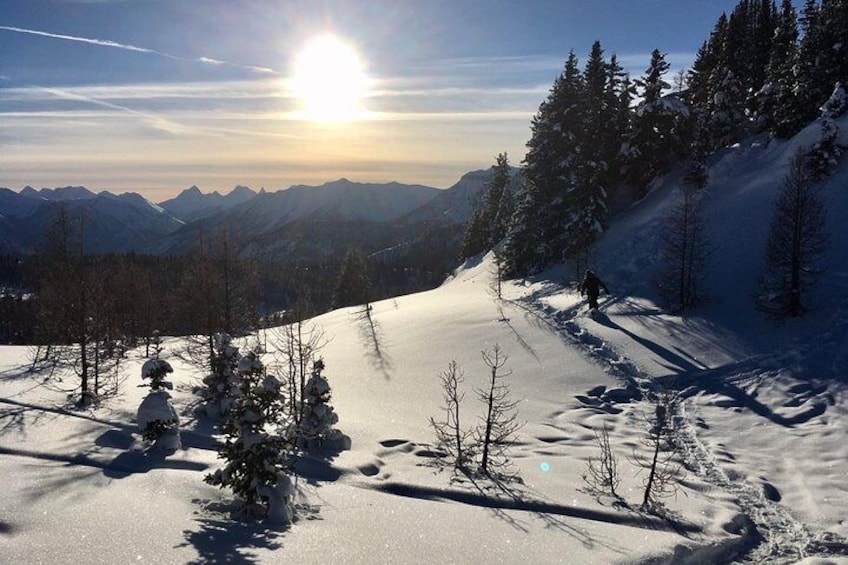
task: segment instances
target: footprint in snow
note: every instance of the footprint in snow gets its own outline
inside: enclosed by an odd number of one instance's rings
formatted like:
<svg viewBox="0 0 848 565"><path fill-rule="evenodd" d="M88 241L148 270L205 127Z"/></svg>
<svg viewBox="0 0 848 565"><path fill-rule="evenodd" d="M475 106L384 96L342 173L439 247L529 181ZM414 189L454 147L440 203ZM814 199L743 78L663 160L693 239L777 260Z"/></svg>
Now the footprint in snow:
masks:
<svg viewBox="0 0 848 565"><path fill-rule="evenodd" d="M763 486L763 493L765 497L769 500L773 502L779 502L782 500L782 496L778 489L775 486L768 482L764 482L762 486Z"/></svg>

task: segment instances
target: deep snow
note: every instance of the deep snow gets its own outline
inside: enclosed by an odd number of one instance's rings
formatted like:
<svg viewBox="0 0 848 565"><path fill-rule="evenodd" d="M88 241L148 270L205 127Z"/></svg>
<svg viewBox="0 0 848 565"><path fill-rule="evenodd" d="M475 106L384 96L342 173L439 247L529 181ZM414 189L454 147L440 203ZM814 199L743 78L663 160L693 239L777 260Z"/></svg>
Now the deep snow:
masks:
<svg viewBox="0 0 848 565"><path fill-rule="evenodd" d="M119 394L94 410L67 408L63 394L39 385L45 374L29 373L26 347L0 347L0 562L5 563L719 563L734 560L755 563L848 563L847 399L848 209L845 166L823 186L831 234L827 275L818 288L819 307L801 320L774 324L763 320L750 303L750 288L761 264L771 206L788 158L809 132L792 141L739 145L713 157L706 204L716 253L708 283L714 300L685 318L664 314L654 304L650 285L663 211L668 209L675 176L615 220L593 261L613 294L601 300L601 315L588 317L566 266L505 285L503 301L493 297L491 257L469 263L439 289L375 303L369 319L358 306L328 313L312 321L328 338L322 352L340 429L351 438L352 448L333 457L302 460L296 485L299 521L284 532L230 518L230 494L205 484L201 478L218 467L211 422L194 414L198 399L191 390L204 376L172 356L182 340L166 339L163 357L174 365L172 400L182 420L182 449L168 457L144 451L134 417L146 389L135 387L143 360L136 351L122 367L128 378ZM442 403L439 375L453 359L466 371L464 419L470 424L482 412L472 393L487 377L479 352L496 344L509 355L510 383L523 425L511 454L522 482L472 481L437 464L428 417L438 416ZM685 400L678 414L685 464L677 497L667 500L666 520L638 511L642 482L629 456L640 448L651 406L645 397L659 385L679 392ZM588 493L582 480L588 458L595 455L594 432L606 425L620 463L625 507Z"/></svg>

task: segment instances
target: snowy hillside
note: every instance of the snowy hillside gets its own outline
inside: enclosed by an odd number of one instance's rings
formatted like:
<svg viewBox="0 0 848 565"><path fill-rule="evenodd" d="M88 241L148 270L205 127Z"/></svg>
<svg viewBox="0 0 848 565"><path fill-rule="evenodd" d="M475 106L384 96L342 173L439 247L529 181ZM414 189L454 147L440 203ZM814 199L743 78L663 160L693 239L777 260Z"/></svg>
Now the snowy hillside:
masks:
<svg viewBox="0 0 848 565"><path fill-rule="evenodd" d="M846 476L848 409L848 322L848 210L845 163L823 186L830 237L826 275L817 289L819 307L798 321L768 322L753 307L750 290L761 267L772 206L790 155L816 133L809 129L788 142L747 142L712 157L706 206L714 252L708 283L712 300L685 318L665 314L655 305L652 278L657 269L660 231L680 175L672 174L641 201L617 215L591 261L612 292L601 299L600 314L589 315L568 268L563 265L531 279L506 282L501 301L494 296L492 256L470 261L436 290L373 303L370 319L359 306L327 313L311 321L326 334L322 354L341 430L351 438L351 449L327 458L303 458L297 466L297 521L286 531L233 519L230 493L205 484L202 477L218 468L212 422L195 414L202 372L175 358L183 339L167 339L163 356L175 366L173 399L181 419L183 448L167 458L146 451L134 419L144 392L140 387L141 351L132 351L124 365L121 392L93 410L72 409L60 388L76 384L73 372L52 375L28 371L28 351L19 347L0 347L0 470L8 488L0 490L0 562L17 563L646 563L707 563L848 564L848 480ZM474 394L488 376L480 354L498 344L508 356L509 382L522 426L509 453L519 480L499 482L457 474L440 462L429 418L443 415L440 375L455 360L465 374L462 419L471 427L484 410ZM640 510L647 470L639 468L658 394L664 390L680 400L671 407L675 431L676 493L657 514ZM605 428L618 463L620 499L591 492L583 480L589 460L600 456L595 435ZM274 333L259 336L273 346Z"/></svg>
<svg viewBox="0 0 848 565"><path fill-rule="evenodd" d="M80 411L64 406L62 394L38 385L45 375L28 373L25 348L0 348L0 466L9 486L0 493L0 548L5 562L310 563L642 563L722 563L753 547L752 562L797 563L807 556L845 554L848 531L843 511L848 501L848 486L842 468L848 452L844 439L847 394L843 384L799 371L801 350L751 358L727 345L730 329L661 315L644 299L619 295L601 305L607 315L590 319L578 294L550 280L509 283L501 303L492 294L492 265L488 259L464 269L438 290L374 303L371 324L357 307L332 312L313 320L327 334L323 354L342 431L352 438L352 449L328 460L303 460L297 498L300 519L286 532L236 521L228 514L229 495L203 483L202 476L218 467L210 422L194 415L197 399L189 390L203 376L172 356L181 340L167 340L165 355L174 365L175 401L183 423L183 450L165 459L145 453L133 419L144 392L137 387L142 360L136 351L126 363L122 393L94 411ZM437 464L428 417L439 417L442 401L438 375L455 359L465 371L467 395L462 414L470 424L482 412L471 389L483 386L486 372L479 353L497 344L509 355L510 384L523 425L511 454L521 481L498 484L482 479L472 482ZM656 380L673 375L686 400L679 414L685 452L677 496L667 500L669 522L638 511L644 478L629 460L647 431L645 418L653 409L647 397ZM606 425L621 468L623 506L588 493L582 480L588 459L597 455L593 434Z"/></svg>

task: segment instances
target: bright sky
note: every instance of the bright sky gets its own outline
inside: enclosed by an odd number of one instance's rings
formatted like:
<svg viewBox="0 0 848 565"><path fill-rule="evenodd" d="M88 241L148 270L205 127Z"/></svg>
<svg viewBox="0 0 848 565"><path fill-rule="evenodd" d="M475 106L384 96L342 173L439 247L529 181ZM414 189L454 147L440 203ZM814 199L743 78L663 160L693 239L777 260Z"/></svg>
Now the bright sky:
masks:
<svg viewBox="0 0 848 565"><path fill-rule="evenodd" d="M507 151L514 166L520 164L530 132L530 121L573 48L583 62L592 42L599 38L608 56L615 52L634 77L642 74L655 47L667 53L673 70L688 67L722 11L732 10L736 0L267 0L0 0L0 185L14 189L82 185L94 190L137 191L158 202L195 183L205 191L228 191L238 184L275 190L295 184L317 184L343 177L362 182L400 181L447 188L467 171L491 166L497 153Z"/></svg>

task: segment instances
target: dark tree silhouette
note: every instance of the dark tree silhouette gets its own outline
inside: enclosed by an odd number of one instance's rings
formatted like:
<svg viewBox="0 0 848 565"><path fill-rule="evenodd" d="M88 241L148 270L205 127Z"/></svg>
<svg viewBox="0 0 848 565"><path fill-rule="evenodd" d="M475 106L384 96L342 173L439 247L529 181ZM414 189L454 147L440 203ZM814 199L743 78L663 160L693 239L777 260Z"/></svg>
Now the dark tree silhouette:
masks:
<svg viewBox="0 0 848 565"><path fill-rule="evenodd" d="M709 180L703 153L700 149L695 149L690 163L685 173L682 186L667 221L663 244L663 268L656 282L660 299L669 310L676 312L683 311L696 304L703 298L703 279L710 253L710 247L705 235L706 225L702 212L702 192Z"/></svg>
<svg viewBox="0 0 848 565"><path fill-rule="evenodd" d="M766 248L766 270L757 283L756 298L758 307L772 317L796 317L804 312L808 296L820 273L818 265L827 248L826 213L818 188L810 179L803 151L799 151L792 160L776 203Z"/></svg>

